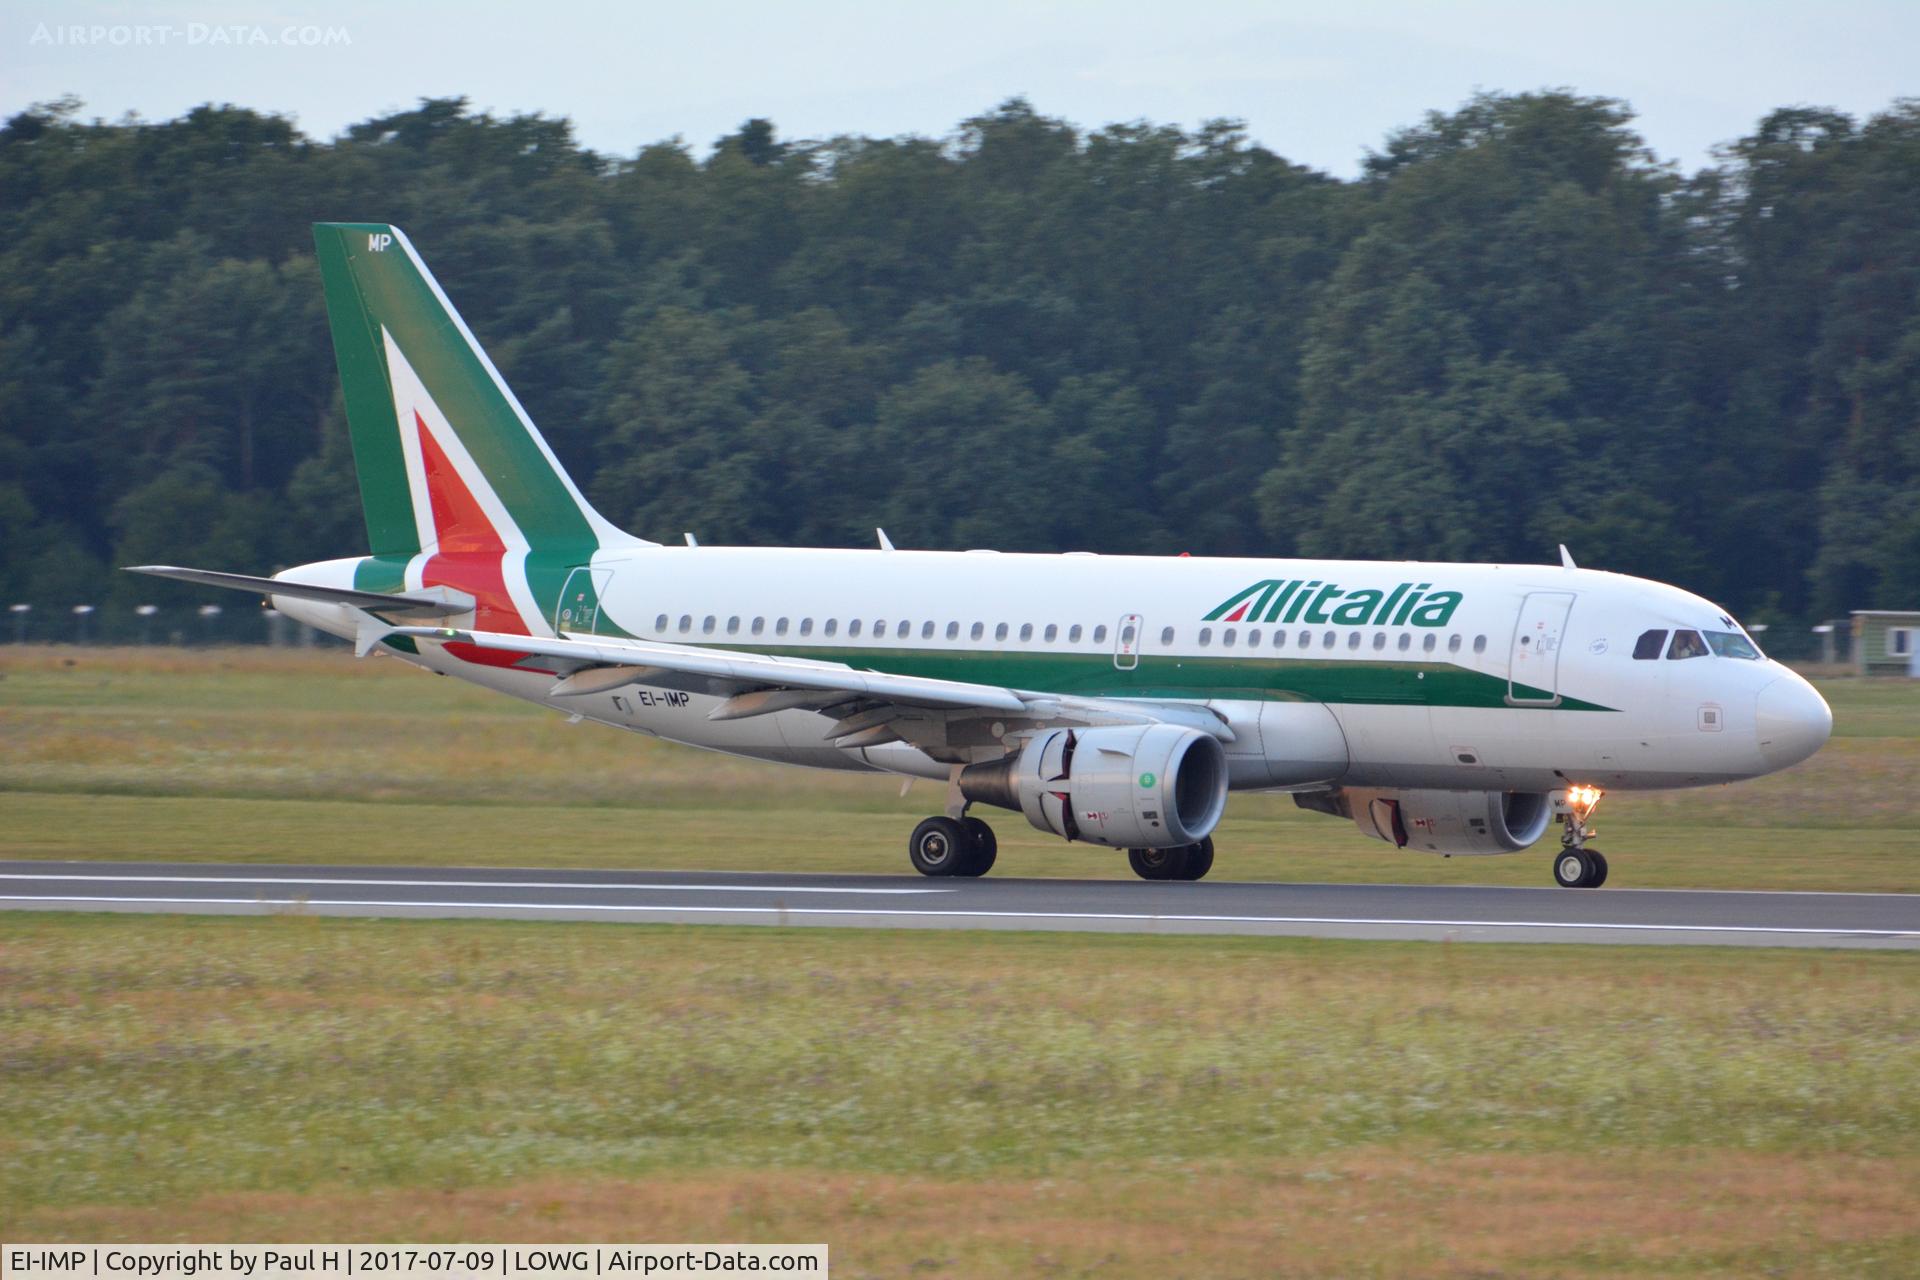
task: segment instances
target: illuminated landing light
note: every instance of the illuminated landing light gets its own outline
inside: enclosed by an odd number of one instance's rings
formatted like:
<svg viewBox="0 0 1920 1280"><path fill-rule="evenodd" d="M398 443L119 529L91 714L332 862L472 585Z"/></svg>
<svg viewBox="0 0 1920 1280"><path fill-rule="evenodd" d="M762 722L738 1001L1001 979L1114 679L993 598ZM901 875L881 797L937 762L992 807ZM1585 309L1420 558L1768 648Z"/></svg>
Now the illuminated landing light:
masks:
<svg viewBox="0 0 1920 1280"><path fill-rule="evenodd" d="M1588 820L1605 793L1601 788L1577 784L1568 788L1564 794L1564 803L1569 830L1580 832L1581 841L1597 833L1588 824Z"/></svg>

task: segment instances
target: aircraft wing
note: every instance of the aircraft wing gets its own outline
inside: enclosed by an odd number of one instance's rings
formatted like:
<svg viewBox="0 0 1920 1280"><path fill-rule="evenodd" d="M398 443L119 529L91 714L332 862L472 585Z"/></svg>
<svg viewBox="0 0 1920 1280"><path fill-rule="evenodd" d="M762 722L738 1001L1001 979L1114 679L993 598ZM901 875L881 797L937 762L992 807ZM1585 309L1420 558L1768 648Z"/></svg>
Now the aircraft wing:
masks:
<svg viewBox="0 0 1920 1280"><path fill-rule="evenodd" d="M126 571L269 596L276 595L402 615L454 615L472 611L475 606L471 595L439 586L423 592L383 593L305 584L265 577L163 565L129 566Z"/></svg>
<svg viewBox="0 0 1920 1280"><path fill-rule="evenodd" d="M825 736L841 746L862 746L900 739L922 746L947 746L951 720L988 717L1025 727L1156 722L1184 724L1231 743L1235 738L1221 715L1202 704L1077 697L926 677L862 670L843 664L785 656L625 639L532 636L417 626L391 629L383 634L468 645L498 652L547 658L560 673L551 691L558 698L603 693L634 684L683 689L725 698L709 715L716 720L736 719L787 709L807 709L837 719Z"/></svg>
<svg viewBox="0 0 1920 1280"><path fill-rule="evenodd" d="M1009 689L993 686L858 670L845 665L787 657L631 640L549 638L444 628L402 627L386 634L469 644L482 649L541 655L568 661L577 667L552 690L559 697L603 692L636 683L675 685L663 676L695 677L704 693L766 689L813 690L906 703L914 706L960 708L1025 713L1029 705Z"/></svg>

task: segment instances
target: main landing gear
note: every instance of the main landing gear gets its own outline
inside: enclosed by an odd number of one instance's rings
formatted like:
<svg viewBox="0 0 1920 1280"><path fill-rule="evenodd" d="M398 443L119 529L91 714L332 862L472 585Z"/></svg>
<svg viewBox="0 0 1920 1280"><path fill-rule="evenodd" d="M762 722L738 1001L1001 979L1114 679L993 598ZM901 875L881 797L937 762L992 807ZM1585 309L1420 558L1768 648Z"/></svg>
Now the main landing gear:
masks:
<svg viewBox="0 0 1920 1280"><path fill-rule="evenodd" d="M913 865L922 875L976 877L984 875L994 865L997 855L997 840L991 827L980 819L971 817L955 818L936 816L922 821L914 830L910 838L908 852Z"/></svg>
<svg viewBox="0 0 1920 1280"><path fill-rule="evenodd" d="M1176 880L1197 881L1204 877L1212 867L1215 846L1210 835L1196 843L1172 848L1136 848L1128 850L1129 863L1136 875L1145 880Z"/></svg>
<svg viewBox="0 0 1920 1280"><path fill-rule="evenodd" d="M1562 848L1555 857L1553 868L1555 883L1568 888L1597 888L1604 884L1608 875L1608 861L1599 850L1587 847L1586 841L1597 833L1586 823L1604 793L1595 787L1575 786L1566 791Z"/></svg>

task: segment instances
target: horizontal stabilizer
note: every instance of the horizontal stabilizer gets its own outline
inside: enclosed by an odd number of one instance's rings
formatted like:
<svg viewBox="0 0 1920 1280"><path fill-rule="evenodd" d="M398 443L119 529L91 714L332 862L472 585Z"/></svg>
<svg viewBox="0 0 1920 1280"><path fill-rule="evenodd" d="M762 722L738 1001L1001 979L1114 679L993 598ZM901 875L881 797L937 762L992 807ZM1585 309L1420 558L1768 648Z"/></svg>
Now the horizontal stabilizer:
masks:
<svg viewBox="0 0 1920 1280"><path fill-rule="evenodd" d="M449 616L470 612L476 607L472 596L446 587L435 587L420 592L384 593L297 583L273 578L171 566L129 566L126 571L269 596L279 596L345 605L366 610L409 615Z"/></svg>

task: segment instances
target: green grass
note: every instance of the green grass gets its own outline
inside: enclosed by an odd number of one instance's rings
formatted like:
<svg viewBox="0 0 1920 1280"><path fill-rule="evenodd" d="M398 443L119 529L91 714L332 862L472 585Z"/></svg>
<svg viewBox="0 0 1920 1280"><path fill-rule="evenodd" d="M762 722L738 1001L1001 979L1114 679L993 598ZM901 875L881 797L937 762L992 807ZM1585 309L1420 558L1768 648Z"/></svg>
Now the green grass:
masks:
<svg viewBox="0 0 1920 1280"><path fill-rule="evenodd" d="M0 856L119 859L217 857L223 860L903 872L905 832L940 804L940 788L921 782L903 799L897 779L802 770L742 761L581 723L383 658L357 662L338 650L320 652L0 649ZM1707 790L1608 797L1597 817L1616 886L1911 891L1920 850L1920 684L1842 679L1821 685L1836 711L1836 738L1814 760L1771 778ZM1219 835L1215 877L1237 879L1539 885L1547 882L1545 845L1518 857L1447 860L1390 850L1335 819L1300 811L1284 796L1235 795ZM1043 837L1015 814L996 814L1004 875L1128 877L1117 854Z"/></svg>
<svg viewBox="0 0 1920 1280"><path fill-rule="evenodd" d="M981 1186L1157 1185L1203 1258L1236 1238L1221 1186L1369 1166L1459 1165L1462 1178L1542 1178L1630 1165L1675 1195L1717 1161L1810 1200L1863 1171L1898 1210L1920 1205L1920 956L1568 947L1544 949L1280 940L756 930L508 923L32 915L0 919L0 1236L126 1238L164 1222L209 1232L311 1231L294 1202L360 1239L390 1226L364 1199L563 1185L859 1178L881 1200L930 1183L964 1198ZM1801 1223L1785 1215L1680 1244L1686 1272L1831 1261L1837 1272L1920 1267L1920 1218L1908 1213L1841 1240ZM1547 1267L1521 1250L1497 1270L1614 1274L1608 1259L1640 1238L1608 1227ZM857 1258L875 1243L852 1197L788 1224ZM1347 1240L1350 1262L1406 1244ZM449 1238L430 1208L408 1237ZM676 1238L626 1224L609 1238ZM878 1257L887 1274L914 1260Z"/></svg>

